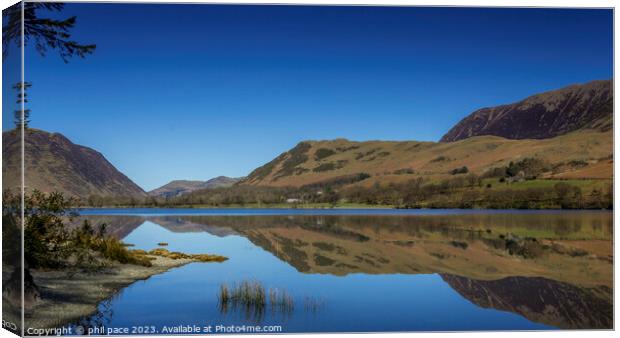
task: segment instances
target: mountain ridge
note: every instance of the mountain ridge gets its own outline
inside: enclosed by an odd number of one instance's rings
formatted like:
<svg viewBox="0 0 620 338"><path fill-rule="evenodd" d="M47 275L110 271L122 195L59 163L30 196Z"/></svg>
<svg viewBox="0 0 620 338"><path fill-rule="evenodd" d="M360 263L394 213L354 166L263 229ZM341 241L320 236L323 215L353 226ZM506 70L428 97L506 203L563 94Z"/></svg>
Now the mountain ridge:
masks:
<svg viewBox="0 0 620 338"><path fill-rule="evenodd" d="M254 170L238 184L285 186L301 186L333 181L349 181L357 177L371 177L358 184L395 183L421 177L436 181L450 177L460 170L479 174L528 157L539 159L557 167L549 178L570 178L611 179L613 175L613 101L612 80L596 80L534 95L516 103L479 109L463 119L448 132L439 142L421 141L350 141L346 139L322 140L318 141L310 140L300 142L294 147Z"/></svg>
<svg viewBox="0 0 620 338"><path fill-rule="evenodd" d="M445 179L462 171L479 174L528 157L543 160L556 168L547 178L572 179L611 179L613 174L613 101L612 80L599 80L534 95L516 103L479 109L460 121L439 142L421 141L352 141L345 139L303 141L240 179L221 176L205 181L175 180L147 193L113 166L102 154L90 148L74 144L62 134L27 128L26 143L26 181L29 189L38 189L45 192L59 191L72 196L86 198L90 196L173 197L197 190L236 185L283 186L297 187L316 184L361 185L400 183L416 178L423 178L433 181ZM19 187L19 134L14 130L3 133L3 177L6 187ZM546 133L540 131L550 125ZM504 127L511 127L506 135ZM530 121L538 128L531 128Z"/></svg>
<svg viewBox="0 0 620 338"><path fill-rule="evenodd" d="M208 189L231 186L242 178L233 178L225 176L218 176L216 177L205 181L195 180L174 180L158 188L152 190L147 193L149 196L160 197L173 197L178 196L197 190L204 189Z"/></svg>
<svg viewBox="0 0 620 338"><path fill-rule="evenodd" d="M532 95L518 102L491 107L487 107L476 110L464 118L454 126L441 138L439 142L452 142L475 136L493 135L511 139L543 139L557 136L583 129L592 129L600 131L607 131L613 129L613 80L596 80L581 84L574 84L558 89Z"/></svg>
<svg viewBox="0 0 620 338"><path fill-rule="evenodd" d="M58 191L73 197L86 198L92 195L111 196L143 197L147 195L143 189L118 170L99 152L91 148L75 144L62 134L27 128L24 135L25 145L25 180L27 190L37 189L43 192ZM3 132L3 163L2 170L5 187L16 188L20 186L21 178L21 160L20 133L15 130Z"/></svg>

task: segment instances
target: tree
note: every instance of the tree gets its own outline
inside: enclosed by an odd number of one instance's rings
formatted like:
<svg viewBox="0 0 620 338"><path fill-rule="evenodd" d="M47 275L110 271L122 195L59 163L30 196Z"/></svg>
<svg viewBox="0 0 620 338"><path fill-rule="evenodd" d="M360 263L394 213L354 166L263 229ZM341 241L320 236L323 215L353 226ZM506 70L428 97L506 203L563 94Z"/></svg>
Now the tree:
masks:
<svg viewBox="0 0 620 338"><path fill-rule="evenodd" d="M16 128L20 129L22 126L27 129L29 121L30 109L25 109L25 104L28 102L26 90L33 85L29 82L20 82L13 85L13 89L14 89L18 92L17 97L16 103L19 105L20 109L14 111ZM24 104L22 109L22 103Z"/></svg>
<svg viewBox="0 0 620 338"><path fill-rule="evenodd" d="M83 58L87 55L92 54L96 48L96 44L80 44L72 40L69 31L76 25L76 17L74 16L64 19L43 18L39 16L38 11L43 10L60 12L64 8L64 4L60 3L46 2L23 2L24 28L24 46L33 41L36 49L40 55L45 56L49 48L57 51L66 64L69 58L76 56ZM3 11L4 18L7 18L7 23L3 28L3 60L5 60L9 50L10 43L15 43L18 47L22 47L22 31L21 27L22 13L22 2L12 6Z"/></svg>
<svg viewBox="0 0 620 338"><path fill-rule="evenodd" d="M23 8L21 2L3 11L3 17L6 18L6 23L3 27L3 62L8 55L10 44L14 43L19 47L23 47L33 40L39 55L45 56L49 48L56 50L66 64L69 58L76 56L83 58L87 55L93 53L96 48L96 44L83 45L71 40L70 29L74 28L76 21L75 16L64 19L41 18L38 14L38 10L54 11L58 12L64 9L64 4L48 2L23 2ZM27 102L26 91L32 84L28 82L19 82L12 87L18 91L18 102L20 109L15 111L15 122L18 130L22 125L27 128L29 121L30 110L24 108L20 105ZM24 46L22 46L22 8L23 10L23 40Z"/></svg>

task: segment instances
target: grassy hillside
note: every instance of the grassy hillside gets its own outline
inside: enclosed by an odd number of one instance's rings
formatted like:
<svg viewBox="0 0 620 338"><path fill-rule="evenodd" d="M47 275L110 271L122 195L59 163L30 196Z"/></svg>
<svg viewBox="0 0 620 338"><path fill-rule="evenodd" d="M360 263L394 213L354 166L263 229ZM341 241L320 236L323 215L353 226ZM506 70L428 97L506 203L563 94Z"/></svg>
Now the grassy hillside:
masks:
<svg viewBox="0 0 620 338"><path fill-rule="evenodd" d="M404 182L420 177L431 180L440 180L451 177L455 169L467 167L468 172L480 175L493 168L506 166L511 162L526 158L537 158L547 163L555 169L545 174L545 178L600 179L611 179L613 166L613 132L580 131L544 140L512 140L491 136L481 136L450 143L406 141L401 142L381 141L356 142L343 139L328 141L305 141L255 170L239 184L262 186L292 186L296 187L323 182L361 173L371 175L362 184L369 185L379 182L383 183Z"/></svg>

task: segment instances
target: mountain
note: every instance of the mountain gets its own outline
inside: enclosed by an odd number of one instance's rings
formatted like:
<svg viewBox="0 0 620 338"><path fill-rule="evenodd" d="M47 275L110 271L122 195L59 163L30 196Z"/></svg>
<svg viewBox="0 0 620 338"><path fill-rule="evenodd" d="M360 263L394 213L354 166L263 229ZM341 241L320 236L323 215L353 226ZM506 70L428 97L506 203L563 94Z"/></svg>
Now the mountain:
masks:
<svg viewBox="0 0 620 338"><path fill-rule="evenodd" d="M238 184L266 186L300 186L325 183L350 183L360 180L357 184L371 185L377 182L384 184L392 182L403 182L419 177L435 180L450 177L453 170L466 166L470 172L481 174L489 169L507 165L511 162L528 157L543 159L558 169L550 177L575 178L592 178L611 179L613 166L613 138L612 131L603 132L591 130L583 130L543 140L528 139L524 140L514 140L493 136L477 136L454 142L380 141L355 142L343 139L320 141L305 141L253 171Z"/></svg>
<svg viewBox="0 0 620 338"><path fill-rule="evenodd" d="M441 142L452 142L475 136L490 135L498 136L510 139L542 139L562 135L576 130L591 129L602 131L612 130L613 124L613 85L612 80L600 80L583 84L573 85L563 88L531 96L517 103L479 109L463 119L441 138Z"/></svg>
<svg viewBox="0 0 620 338"><path fill-rule="evenodd" d="M583 288L541 277L509 277L497 280L487 281L446 274L440 274L441 278L452 288L464 297L473 303L484 308L490 308L519 314L533 321L543 323L565 329L607 329L613 327L613 309L611 289L605 287L589 288Z"/></svg>
<svg viewBox="0 0 620 338"><path fill-rule="evenodd" d="M580 179L611 179L613 168L613 99L612 80L600 80L535 95L517 103L480 109L464 119L451 129L439 142L395 141L373 141L357 142L344 139L300 142L293 148L253 171L238 184L269 186L300 186L330 183L370 185L376 183L396 183L419 177L433 179L449 178L452 171L464 167L470 172L481 174L490 169L507 165L512 161L518 161L525 158L538 158L553 166L553 172L548 174L546 178Z"/></svg>
<svg viewBox="0 0 620 338"><path fill-rule="evenodd" d="M35 129L27 129L25 135L25 183L27 189L37 189L44 192L59 191L67 195L80 198L87 198L92 195L109 196L145 196L145 192L125 175L120 172L100 153L90 148L75 144L60 133L52 133ZM20 184L20 161L21 157L20 134L15 130L3 132L3 161L2 172L4 184L4 188L17 188Z"/></svg>
<svg viewBox="0 0 620 338"><path fill-rule="evenodd" d="M205 181L175 180L168 183L163 186L148 192L149 196L172 197L181 195L195 190L216 188L223 187L230 187L241 179L237 178L232 178L224 176L218 176L218 177Z"/></svg>

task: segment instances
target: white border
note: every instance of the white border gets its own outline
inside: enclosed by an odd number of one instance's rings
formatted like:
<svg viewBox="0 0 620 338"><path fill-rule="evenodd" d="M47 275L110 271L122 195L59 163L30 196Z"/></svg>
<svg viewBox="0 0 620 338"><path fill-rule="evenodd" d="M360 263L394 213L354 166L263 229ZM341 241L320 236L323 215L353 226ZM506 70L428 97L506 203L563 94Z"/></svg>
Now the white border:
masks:
<svg viewBox="0 0 620 338"><path fill-rule="evenodd" d="M383 1L379 0L338 0L334 1L326 0L306 0L284 1L251 0L237 1L224 0L196 1L168 0L134 1L83 1L65 0L64 2L138 3L199 3L222 4L294 4L321 5L370 5L393 6L446 6L493 7L561 7L586 8L615 8L615 1L611 0L506 0L499 1L487 0L445 0L441 1L429 0L400 1L396 0ZM452 337L456 336L469 338L480 337L495 337L499 335L506 337L559 337L582 338L586 333L588 337L605 337L615 335L614 331L565 331L539 332L512 332L508 331L447 333L377 333L372 335L378 337ZM615 9L614 11L614 80L615 78L615 65L618 61L618 56L615 52L615 47L618 42L618 31L615 22ZM0 0L1 7L4 9L18 2L13 0ZM618 144L617 133L618 129L614 118L614 154ZM340 337L361 337L367 334L336 334ZM616 185L614 179L614 196L619 196L620 188ZM615 242L618 238L617 232L614 237L614 257L618 257ZM22 82L24 77L24 57L22 48ZM2 337L12 335L2 328L0 335ZM320 337L320 334L303 334L304 337ZM617 98L614 104L614 117L619 105ZM263 337L280 337L283 335L259 335ZM617 177L618 169L614 163L614 177ZM618 289L618 281L614 278L614 290ZM233 335L237 337L255 337L250 335ZM614 96L618 98L617 91L614 85ZM616 222L616 215L614 211L614 229ZM180 337L178 336L156 336L160 337ZM616 310L614 305L614 323ZM613 303L617 305L615 297ZM24 174L22 168L22 180ZM333 333L328 336L335 336Z"/></svg>

